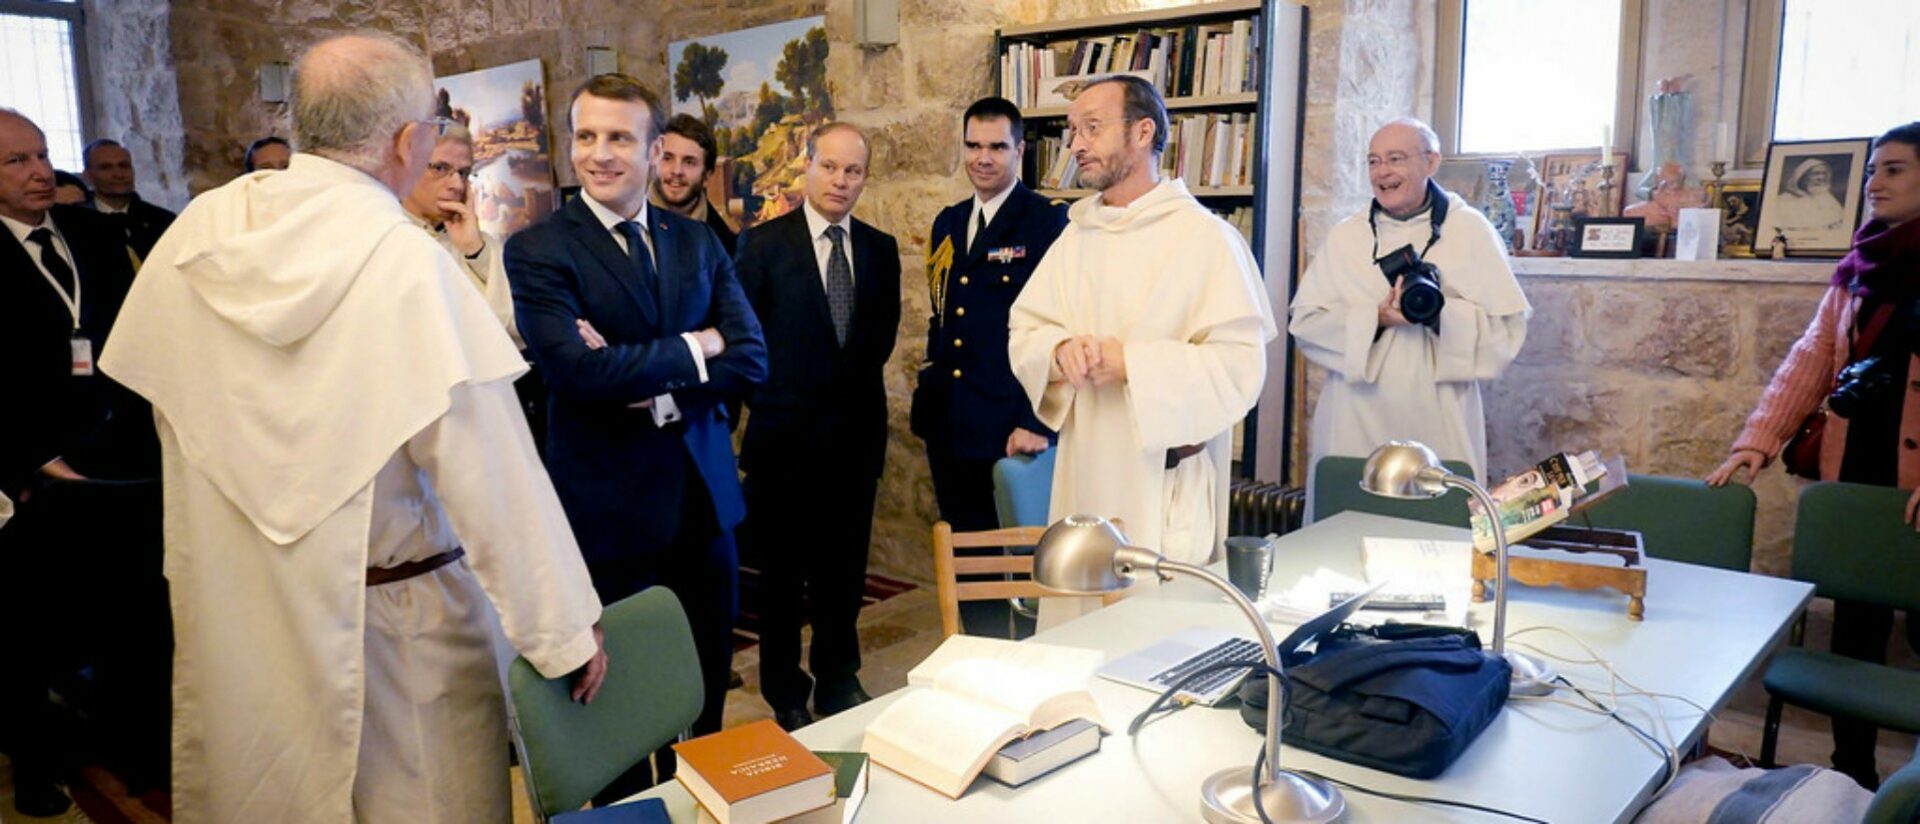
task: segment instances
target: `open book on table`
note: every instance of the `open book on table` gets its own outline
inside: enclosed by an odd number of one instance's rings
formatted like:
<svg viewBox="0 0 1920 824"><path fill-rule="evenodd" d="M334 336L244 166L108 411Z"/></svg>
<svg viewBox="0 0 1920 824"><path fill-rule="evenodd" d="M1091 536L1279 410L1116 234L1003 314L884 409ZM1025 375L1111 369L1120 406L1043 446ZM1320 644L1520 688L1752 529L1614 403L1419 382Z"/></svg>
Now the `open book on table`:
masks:
<svg viewBox="0 0 1920 824"><path fill-rule="evenodd" d="M1603 462L1596 452L1590 450L1579 454L1563 453L1550 456L1536 465L1506 479L1490 489L1510 546L1568 518L1570 513L1588 506L1628 484L1622 456ZM1468 503L1474 544L1481 552L1491 552L1495 549L1492 521L1476 498Z"/></svg>
<svg viewBox="0 0 1920 824"><path fill-rule="evenodd" d="M1076 648L955 635L908 674L909 693L893 703L868 726L862 747L874 762L951 797L958 799L1002 746L1015 739L1080 718L1106 729L1106 725L1087 687L1092 676L1105 660L1104 652Z"/></svg>

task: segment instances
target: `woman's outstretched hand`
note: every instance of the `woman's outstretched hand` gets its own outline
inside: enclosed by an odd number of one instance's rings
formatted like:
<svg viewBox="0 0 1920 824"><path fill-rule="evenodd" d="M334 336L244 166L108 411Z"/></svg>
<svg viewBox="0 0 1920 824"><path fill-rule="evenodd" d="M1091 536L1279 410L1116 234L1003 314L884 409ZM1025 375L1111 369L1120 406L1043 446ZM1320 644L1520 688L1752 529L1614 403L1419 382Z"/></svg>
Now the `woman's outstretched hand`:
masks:
<svg viewBox="0 0 1920 824"><path fill-rule="evenodd" d="M1715 470L1703 479L1711 487L1718 487L1723 485L1734 476L1736 472L1743 468L1747 471L1744 483L1751 485L1758 472L1766 463L1766 457L1761 451L1750 449L1741 449L1735 451ZM1913 508L1910 502L1909 514Z"/></svg>

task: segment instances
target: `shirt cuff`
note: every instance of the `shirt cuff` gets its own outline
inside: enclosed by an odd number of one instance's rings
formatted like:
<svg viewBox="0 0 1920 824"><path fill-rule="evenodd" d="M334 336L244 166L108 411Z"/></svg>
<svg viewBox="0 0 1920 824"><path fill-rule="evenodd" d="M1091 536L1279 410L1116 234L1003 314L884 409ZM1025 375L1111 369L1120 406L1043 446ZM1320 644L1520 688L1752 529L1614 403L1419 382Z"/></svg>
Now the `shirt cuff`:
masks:
<svg viewBox="0 0 1920 824"><path fill-rule="evenodd" d="M654 396L650 411L656 426L664 426L669 423L678 421L683 417L671 393Z"/></svg>
<svg viewBox="0 0 1920 824"><path fill-rule="evenodd" d="M681 334L682 339L687 343L698 374L699 382L704 384L709 380L702 348L697 337L691 332Z"/></svg>

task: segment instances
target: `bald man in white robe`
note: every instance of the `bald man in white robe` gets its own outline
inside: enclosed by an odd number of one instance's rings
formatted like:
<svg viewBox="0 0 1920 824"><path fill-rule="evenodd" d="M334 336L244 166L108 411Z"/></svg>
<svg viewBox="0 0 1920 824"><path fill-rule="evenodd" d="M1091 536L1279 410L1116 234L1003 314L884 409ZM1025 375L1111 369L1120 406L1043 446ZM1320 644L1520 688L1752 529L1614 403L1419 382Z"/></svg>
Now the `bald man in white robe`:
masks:
<svg viewBox="0 0 1920 824"><path fill-rule="evenodd" d="M434 238L415 229L399 201L425 168L435 133L429 68L413 48L383 37L355 35L317 44L296 66L292 111L299 152L287 171L243 177L195 200L151 253L100 359L103 370L152 402L162 442L166 556L175 629L173 812L180 822L510 822L506 714L491 641L494 612L510 644L548 678L576 674L575 698L589 701L606 671L595 624L601 609L567 522L536 455L510 382L526 368L493 312Z"/></svg>

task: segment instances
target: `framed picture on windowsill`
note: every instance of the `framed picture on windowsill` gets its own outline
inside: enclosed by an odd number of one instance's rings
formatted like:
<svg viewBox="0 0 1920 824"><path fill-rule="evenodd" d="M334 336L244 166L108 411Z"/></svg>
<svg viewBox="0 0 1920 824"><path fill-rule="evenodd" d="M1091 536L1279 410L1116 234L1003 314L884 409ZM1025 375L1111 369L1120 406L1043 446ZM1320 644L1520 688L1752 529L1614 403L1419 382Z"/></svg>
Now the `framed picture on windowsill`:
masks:
<svg viewBox="0 0 1920 824"><path fill-rule="evenodd" d="M1624 196L1628 154L1622 151L1613 152L1614 185L1608 190L1601 189L1600 152L1597 146L1593 150L1550 153L1541 157L1537 168L1542 185L1536 188L1537 197L1543 202L1534 209L1534 246L1539 249L1552 212L1548 205L1558 191L1570 198L1572 218L1577 221L1587 217L1606 214L1619 214Z"/></svg>
<svg viewBox="0 0 1920 824"><path fill-rule="evenodd" d="M1759 202L1762 183L1758 180L1732 180L1725 183L1722 194L1722 212L1721 241L1723 254L1730 258L1754 258L1754 247L1759 221Z"/></svg>
<svg viewBox="0 0 1920 824"><path fill-rule="evenodd" d="M1570 257L1595 258L1636 258L1640 256L1640 248L1645 226L1645 218L1634 217L1630 218L1589 218L1577 220L1573 247L1569 251Z"/></svg>
<svg viewBox="0 0 1920 824"><path fill-rule="evenodd" d="M1866 163L1870 138L1844 140L1777 142L1770 145L1760 198L1756 237L1773 238L1776 232L1784 235L1789 255L1797 257L1841 257L1850 249L1854 231L1860 223Z"/></svg>

